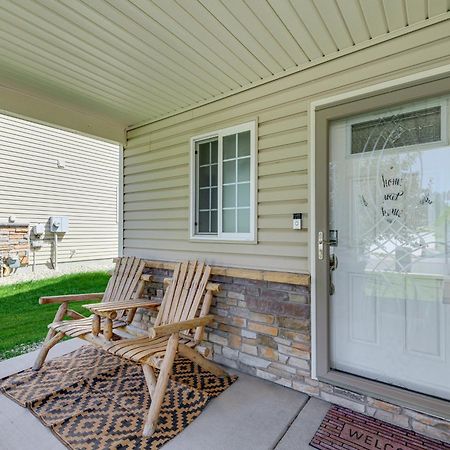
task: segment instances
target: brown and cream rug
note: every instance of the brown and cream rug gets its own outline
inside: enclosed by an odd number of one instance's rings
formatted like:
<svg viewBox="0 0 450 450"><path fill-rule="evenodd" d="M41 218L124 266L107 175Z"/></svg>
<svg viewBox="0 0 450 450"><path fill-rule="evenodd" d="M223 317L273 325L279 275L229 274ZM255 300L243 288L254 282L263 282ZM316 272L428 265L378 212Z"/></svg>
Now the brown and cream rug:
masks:
<svg viewBox="0 0 450 450"><path fill-rule="evenodd" d="M450 450L450 444L430 439L413 431L407 430L364 415L339 406L333 406L327 413L310 444L317 449L326 450L437 450Z"/></svg>
<svg viewBox="0 0 450 450"><path fill-rule="evenodd" d="M46 363L40 371L36 372L29 369L0 380L0 391L35 414L68 448L76 450L129 450L133 449L152 450L157 449L178 434L201 414L209 400L216 397L230 386L238 377L218 377L204 370L189 360L181 358L175 361L174 368L163 403L158 427L151 438L142 437L143 422L149 409L150 400L141 366L123 360L91 346L85 346L69 354Z"/></svg>

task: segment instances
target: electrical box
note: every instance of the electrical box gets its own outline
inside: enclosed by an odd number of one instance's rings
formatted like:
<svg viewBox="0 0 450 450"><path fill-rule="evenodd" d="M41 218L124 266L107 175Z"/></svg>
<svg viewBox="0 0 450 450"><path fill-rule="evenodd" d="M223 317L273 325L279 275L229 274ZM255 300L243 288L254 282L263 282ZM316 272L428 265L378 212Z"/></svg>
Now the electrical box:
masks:
<svg viewBox="0 0 450 450"><path fill-rule="evenodd" d="M69 220L67 216L53 216L49 218L50 230L51 232L56 233L67 233L69 229Z"/></svg>
<svg viewBox="0 0 450 450"><path fill-rule="evenodd" d="M32 229L34 235L37 236L41 236L45 231L45 224L40 223L35 225L34 225Z"/></svg>

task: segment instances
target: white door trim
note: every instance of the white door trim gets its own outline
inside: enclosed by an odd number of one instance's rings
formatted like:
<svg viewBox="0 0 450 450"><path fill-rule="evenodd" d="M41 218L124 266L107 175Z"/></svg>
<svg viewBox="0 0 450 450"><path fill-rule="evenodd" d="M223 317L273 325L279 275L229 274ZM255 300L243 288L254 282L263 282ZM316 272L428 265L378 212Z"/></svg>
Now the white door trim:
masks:
<svg viewBox="0 0 450 450"><path fill-rule="evenodd" d="M369 97L374 94L394 88L396 89L419 82L426 82L442 75L446 75L450 74L450 63L443 66L416 73L414 74L346 92L338 95L312 101L309 106L309 134L310 150L309 183L309 204L311 205L309 221L310 227L310 258L309 260L311 279L311 377L317 380L317 356L316 347L317 343L316 296L315 288L316 272L316 222L315 199L315 178L314 180L316 151L315 144L315 116L318 109L329 107L354 99L364 97Z"/></svg>

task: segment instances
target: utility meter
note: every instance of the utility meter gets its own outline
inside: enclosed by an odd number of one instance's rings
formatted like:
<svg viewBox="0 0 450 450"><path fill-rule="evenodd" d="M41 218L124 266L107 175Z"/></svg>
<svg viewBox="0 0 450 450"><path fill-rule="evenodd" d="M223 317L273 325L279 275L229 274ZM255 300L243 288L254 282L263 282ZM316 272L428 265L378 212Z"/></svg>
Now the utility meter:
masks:
<svg viewBox="0 0 450 450"><path fill-rule="evenodd" d="M45 224L41 223L37 223L39 224L35 224L32 229L34 235L37 236L41 236L45 231Z"/></svg>
<svg viewBox="0 0 450 450"><path fill-rule="evenodd" d="M53 216L49 218L50 227L50 231L54 233L64 233L68 232L69 226L69 221L67 216Z"/></svg>

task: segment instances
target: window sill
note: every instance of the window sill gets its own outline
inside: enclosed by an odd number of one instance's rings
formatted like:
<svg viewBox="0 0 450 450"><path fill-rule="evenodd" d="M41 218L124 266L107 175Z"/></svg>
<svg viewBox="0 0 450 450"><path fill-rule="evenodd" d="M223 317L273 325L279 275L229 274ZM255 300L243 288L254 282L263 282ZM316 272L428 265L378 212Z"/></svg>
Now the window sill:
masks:
<svg viewBox="0 0 450 450"><path fill-rule="evenodd" d="M258 243L257 239L256 238L252 239L238 238L234 239L224 239L226 238L220 239L215 237L205 236L191 236L189 240L192 242L203 242L223 244L247 244L253 245Z"/></svg>

